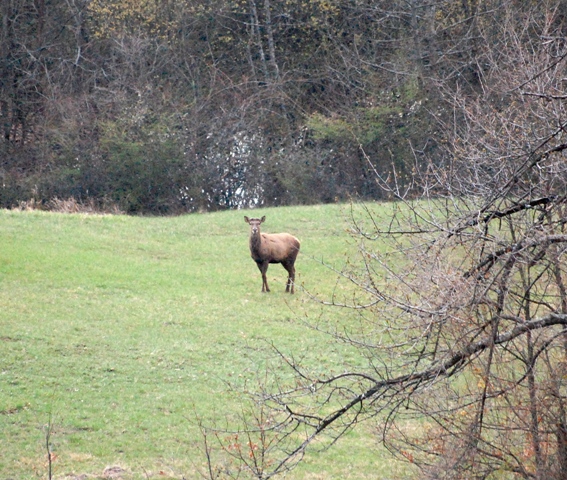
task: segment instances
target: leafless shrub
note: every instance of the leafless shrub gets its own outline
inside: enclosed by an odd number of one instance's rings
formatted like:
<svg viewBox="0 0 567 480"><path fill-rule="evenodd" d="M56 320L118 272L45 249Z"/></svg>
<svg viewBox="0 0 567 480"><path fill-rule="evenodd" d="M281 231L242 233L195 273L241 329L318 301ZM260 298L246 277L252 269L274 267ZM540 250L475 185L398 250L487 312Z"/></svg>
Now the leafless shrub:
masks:
<svg viewBox="0 0 567 480"><path fill-rule="evenodd" d="M98 205L94 199L89 199L85 202L80 202L70 196L68 199L63 199L55 198L48 202L47 209L54 212L63 213L101 214L108 214L119 215L124 213L119 209L117 205L112 204L104 205Z"/></svg>
<svg viewBox="0 0 567 480"><path fill-rule="evenodd" d="M27 201L23 201L19 202L17 209L23 211L32 211L37 210L61 213L96 214L103 214L120 215L124 214L117 205L109 202L101 204L94 199L89 199L85 202L81 202L72 197L65 199L55 198L45 203L38 202L33 198Z"/></svg>

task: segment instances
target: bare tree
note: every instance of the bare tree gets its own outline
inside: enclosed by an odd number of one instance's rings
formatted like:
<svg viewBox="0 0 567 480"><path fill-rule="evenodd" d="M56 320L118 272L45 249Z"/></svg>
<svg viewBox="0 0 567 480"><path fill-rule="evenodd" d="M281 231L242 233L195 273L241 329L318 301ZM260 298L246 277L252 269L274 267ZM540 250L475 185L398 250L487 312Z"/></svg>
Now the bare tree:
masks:
<svg viewBox="0 0 567 480"><path fill-rule="evenodd" d="M439 125L447 134L446 150L442 162L416 163L415 186L421 191L418 198L376 174L378 182L397 199L388 215L376 207L360 205L352 208L353 235L359 240L359 257L340 273L343 285L328 303L351 312L335 325L320 322L312 326L357 349L366 366L342 365L343 374L325 375L295 359L292 353L275 350L295 377L287 384L283 378L258 392L254 400L270 412L269 430L276 442L270 444L270 471L250 475L265 479L293 466L316 440L332 443L361 422L372 422L390 451L422 468L421 478L490 478L503 472L517 478L562 479L567 471L567 386L564 373L567 362L567 229L567 114L564 91L567 56L564 18L557 4L549 4L544 15L539 9L519 19L509 15L497 27L503 40L498 48L486 53L478 94L464 93L457 82L439 84L453 113ZM479 35L489 34L479 25Z"/></svg>

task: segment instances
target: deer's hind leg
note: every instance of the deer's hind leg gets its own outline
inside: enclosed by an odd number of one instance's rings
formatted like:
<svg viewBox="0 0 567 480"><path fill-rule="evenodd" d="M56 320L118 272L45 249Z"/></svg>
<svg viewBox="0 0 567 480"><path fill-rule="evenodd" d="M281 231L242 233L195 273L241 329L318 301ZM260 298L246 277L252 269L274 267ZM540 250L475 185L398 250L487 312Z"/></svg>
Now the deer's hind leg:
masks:
<svg viewBox="0 0 567 480"><path fill-rule="evenodd" d="M283 267L287 270L288 274L288 277L286 285L286 293L288 292L292 294L294 293L295 273L294 261L290 261L292 262L288 262L282 263Z"/></svg>

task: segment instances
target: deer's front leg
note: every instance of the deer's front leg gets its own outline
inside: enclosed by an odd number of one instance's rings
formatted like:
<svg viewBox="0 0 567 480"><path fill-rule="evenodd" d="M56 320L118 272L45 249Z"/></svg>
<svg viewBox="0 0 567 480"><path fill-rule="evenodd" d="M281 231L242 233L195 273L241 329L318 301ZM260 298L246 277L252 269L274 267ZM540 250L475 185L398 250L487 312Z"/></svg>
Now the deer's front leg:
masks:
<svg viewBox="0 0 567 480"><path fill-rule="evenodd" d="M269 262L258 262L257 264L259 269L260 269L262 277L262 292L270 292L268 285L266 273L268 268Z"/></svg>

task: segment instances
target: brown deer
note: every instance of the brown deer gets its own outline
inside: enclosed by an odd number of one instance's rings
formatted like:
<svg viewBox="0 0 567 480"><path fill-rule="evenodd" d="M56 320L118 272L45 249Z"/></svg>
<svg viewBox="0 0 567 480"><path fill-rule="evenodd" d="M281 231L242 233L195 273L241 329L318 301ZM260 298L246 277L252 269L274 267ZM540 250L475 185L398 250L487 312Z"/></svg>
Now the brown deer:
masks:
<svg viewBox="0 0 567 480"><path fill-rule="evenodd" d="M268 285L266 275L267 270L270 263L281 263L288 273L288 278L286 286L286 292L294 293L295 271L294 264L300 248L300 243L298 239L288 233L268 234L260 232L260 224L265 221L265 215L261 219L244 216L245 222L250 225L250 239L249 243L251 256L256 263L262 274L262 292L270 292Z"/></svg>

